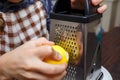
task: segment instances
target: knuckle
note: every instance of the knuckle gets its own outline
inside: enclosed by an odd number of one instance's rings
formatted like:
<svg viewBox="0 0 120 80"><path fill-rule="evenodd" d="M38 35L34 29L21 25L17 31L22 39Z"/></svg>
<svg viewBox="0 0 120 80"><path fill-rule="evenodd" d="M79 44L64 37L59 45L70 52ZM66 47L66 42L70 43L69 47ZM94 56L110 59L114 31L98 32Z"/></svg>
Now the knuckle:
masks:
<svg viewBox="0 0 120 80"><path fill-rule="evenodd" d="M26 72L21 75L28 80L33 80L33 76L30 72Z"/></svg>
<svg viewBox="0 0 120 80"><path fill-rule="evenodd" d="M45 37L41 37L42 40L46 40L46 38Z"/></svg>
<svg viewBox="0 0 120 80"><path fill-rule="evenodd" d="M28 61L27 61L23 64L25 64L24 67L24 68L26 71L30 71L33 70L33 65L30 65L32 64Z"/></svg>
<svg viewBox="0 0 120 80"><path fill-rule="evenodd" d="M55 52L54 51L51 46L45 46L47 51L49 55L51 55Z"/></svg>
<svg viewBox="0 0 120 80"><path fill-rule="evenodd" d="M54 52L53 48L50 46L48 46L49 52L51 54L55 53Z"/></svg>
<svg viewBox="0 0 120 80"><path fill-rule="evenodd" d="M57 69L56 71L56 68L52 67L51 67L50 71L51 69L50 73L52 74L56 73Z"/></svg>

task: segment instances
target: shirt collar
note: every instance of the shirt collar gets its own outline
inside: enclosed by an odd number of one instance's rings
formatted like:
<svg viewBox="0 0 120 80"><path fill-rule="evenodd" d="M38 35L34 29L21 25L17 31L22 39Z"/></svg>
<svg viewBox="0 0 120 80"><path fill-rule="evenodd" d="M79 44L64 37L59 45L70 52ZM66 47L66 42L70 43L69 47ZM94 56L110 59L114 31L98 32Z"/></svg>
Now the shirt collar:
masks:
<svg viewBox="0 0 120 80"><path fill-rule="evenodd" d="M17 3L12 3L7 1L1 2L0 3L0 11L3 12L12 12L17 11L21 9L25 8L30 5L34 3L36 1L34 0L22 0L21 2Z"/></svg>

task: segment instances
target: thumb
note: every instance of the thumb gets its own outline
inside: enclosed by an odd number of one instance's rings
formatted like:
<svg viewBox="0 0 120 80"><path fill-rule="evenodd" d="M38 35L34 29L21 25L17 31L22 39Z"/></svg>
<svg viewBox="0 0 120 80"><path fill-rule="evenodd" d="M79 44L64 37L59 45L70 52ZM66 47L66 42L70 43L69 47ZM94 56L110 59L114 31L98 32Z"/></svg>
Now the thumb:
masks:
<svg viewBox="0 0 120 80"><path fill-rule="evenodd" d="M36 48L36 53L38 57L42 60L46 59L44 58L49 58L57 60L61 60L62 58L61 54L60 54L53 49L50 45L46 45L42 46Z"/></svg>

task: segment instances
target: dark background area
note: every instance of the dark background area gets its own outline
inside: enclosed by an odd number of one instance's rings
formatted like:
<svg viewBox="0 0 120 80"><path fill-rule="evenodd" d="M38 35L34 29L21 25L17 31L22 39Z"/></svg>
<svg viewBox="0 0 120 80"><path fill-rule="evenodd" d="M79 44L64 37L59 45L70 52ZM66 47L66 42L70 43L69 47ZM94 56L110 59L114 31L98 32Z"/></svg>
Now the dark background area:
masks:
<svg viewBox="0 0 120 80"><path fill-rule="evenodd" d="M114 28L108 32L104 33L103 32L102 45L102 66L103 66L109 71L112 76L113 80L120 80L120 27L116 27Z"/></svg>

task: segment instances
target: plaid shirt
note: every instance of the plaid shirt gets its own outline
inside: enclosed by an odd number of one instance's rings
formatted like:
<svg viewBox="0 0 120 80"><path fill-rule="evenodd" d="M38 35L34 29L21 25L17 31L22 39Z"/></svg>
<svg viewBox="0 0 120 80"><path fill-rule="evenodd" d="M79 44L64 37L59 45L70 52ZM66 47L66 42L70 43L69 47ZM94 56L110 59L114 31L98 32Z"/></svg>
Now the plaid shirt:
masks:
<svg viewBox="0 0 120 80"><path fill-rule="evenodd" d="M35 2L35 0L23 0L19 3L17 4L11 3L6 0L1 0L0 3L0 11L3 12L13 12L18 11L22 9L27 7ZM49 16L52 9L52 5L51 0L39 0L42 2L47 14L47 28L49 31L50 23L50 16Z"/></svg>
<svg viewBox="0 0 120 80"><path fill-rule="evenodd" d="M0 17L1 15L4 21L5 21L5 25L2 32L0 32L0 54L2 54L10 51L21 45L27 41L34 39L36 39L40 37L48 37L48 34L46 24L46 15L45 10L42 3L40 1L36 1L36 2L28 7L15 12L8 12L6 13L0 12Z"/></svg>

